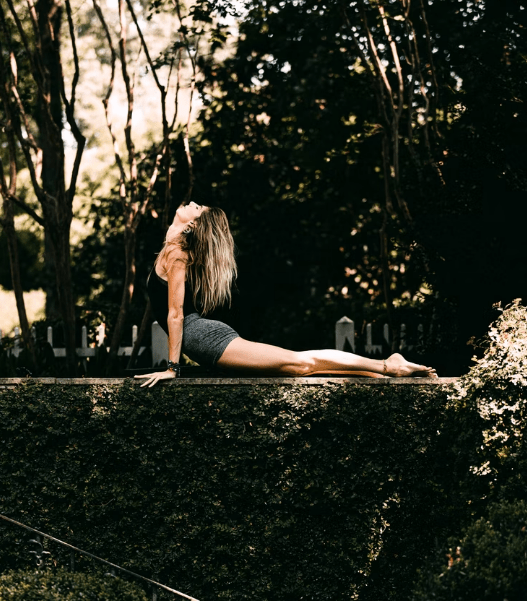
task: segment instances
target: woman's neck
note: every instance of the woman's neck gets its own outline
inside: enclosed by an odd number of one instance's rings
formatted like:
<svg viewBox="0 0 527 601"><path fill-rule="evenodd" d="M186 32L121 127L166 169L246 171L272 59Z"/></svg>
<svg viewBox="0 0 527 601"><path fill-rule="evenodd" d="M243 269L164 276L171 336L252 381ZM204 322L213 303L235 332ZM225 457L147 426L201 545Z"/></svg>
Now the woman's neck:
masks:
<svg viewBox="0 0 527 601"><path fill-rule="evenodd" d="M166 241L169 242L173 241L181 235L187 226L185 224L177 223L172 223L172 224L167 231L166 237Z"/></svg>

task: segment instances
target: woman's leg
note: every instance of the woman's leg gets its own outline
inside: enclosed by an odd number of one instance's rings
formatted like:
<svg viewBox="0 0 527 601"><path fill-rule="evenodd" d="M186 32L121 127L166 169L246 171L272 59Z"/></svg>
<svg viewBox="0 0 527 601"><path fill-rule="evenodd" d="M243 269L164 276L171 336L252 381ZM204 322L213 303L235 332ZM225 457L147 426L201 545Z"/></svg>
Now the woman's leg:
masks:
<svg viewBox="0 0 527 601"><path fill-rule="evenodd" d="M435 376L435 369L408 362L399 354L391 355L386 361L366 358L352 353L328 349L297 352L266 344L251 342L241 338L235 338L227 347L218 362L218 367L257 370L268 373L281 373L285 375L305 375L318 372L339 371L343 372L354 371L366 371L393 376L409 376L414 375Z"/></svg>

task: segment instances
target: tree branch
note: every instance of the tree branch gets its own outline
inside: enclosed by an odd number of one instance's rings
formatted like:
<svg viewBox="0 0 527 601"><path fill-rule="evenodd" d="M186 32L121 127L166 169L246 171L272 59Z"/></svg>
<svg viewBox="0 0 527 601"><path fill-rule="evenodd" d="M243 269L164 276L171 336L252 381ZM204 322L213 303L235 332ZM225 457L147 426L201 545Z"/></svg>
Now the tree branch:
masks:
<svg viewBox="0 0 527 601"><path fill-rule="evenodd" d="M41 72L41 69L37 68L35 61L35 55L31 50L27 36L13 4L12 0L7 0L8 5L12 16L14 20L26 52L26 55L28 59L33 73ZM38 27L35 33L37 46L40 42ZM0 18L4 19L3 9L0 3ZM39 78L36 82L40 89L41 82ZM4 32L9 35L8 31L4 30ZM35 23L33 21L33 28L35 27ZM10 40L10 35L9 38L5 38Z"/></svg>
<svg viewBox="0 0 527 601"><path fill-rule="evenodd" d="M44 226L44 219L39 215L27 204L16 196L17 171L16 158L16 147L15 138L10 121L8 121L5 126L8 142L9 157L10 167L9 166L10 175L9 186L7 185L2 158L0 154L0 192L4 199L9 202L14 202L40 225Z"/></svg>
<svg viewBox="0 0 527 601"><path fill-rule="evenodd" d="M399 148L399 133L400 119L403 111L404 97L404 81L397 46L391 34L391 32L382 3L378 5L378 10L382 21L385 34L388 40L397 77L398 83L398 92L397 105L395 105L393 95L390 90L390 96L393 113L391 124L392 150L393 162L392 160L393 174L390 173L394 180L394 192L400 207L407 221L411 222L411 217L408 206L400 191Z"/></svg>
<svg viewBox="0 0 527 601"><path fill-rule="evenodd" d="M126 0L127 5L138 33L142 47L149 65L156 84L162 95L166 95L166 90L161 84L158 78L157 73L152 60L151 59L150 54L141 29L137 20L133 6L130 0Z"/></svg>
<svg viewBox="0 0 527 601"><path fill-rule="evenodd" d="M76 43L76 39L72 15L70 0L65 0L68 24L74 59L74 74L72 82L70 101L66 95L62 63L59 59L59 63L61 74L61 94L65 107L66 118L77 143L77 147L69 185L67 192L68 201L72 204L75 194L77 181L82 157L85 146L86 140L84 136L81 132L75 119L74 114L76 95L76 90L80 74L80 70Z"/></svg>
<svg viewBox="0 0 527 601"><path fill-rule="evenodd" d="M109 110L109 101L113 92L115 76L117 53L114 47L110 31L97 0L93 0L93 6L104 30L110 51L111 55L111 73L110 80L106 94L103 100L103 104L105 111L106 124L112 139L115 160L119 170L119 193L121 204L126 208L126 175L120 152L118 145L117 139L113 130L113 125L111 121Z"/></svg>
<svg viewBox="0 0 527 601"><path fill-rule="evenodd" d="M343 5L342 8L346 23L352 32L355 44L364 63L367 67L374 84L375 95L376 99L380 118L383 122L382 129L383 130L382 149L381 153L384 177L385 203L386 211L391 214L394 212L391 196L390 180L389 141L389 129L391 120L388 114L386 96L387 94L390 113L393 115L394 109L391 87L387 79L385 71L380 60L374 40L370 30L364 5L362 0L360 0L359 7L359 11L363 26L366 31L366 37L370 53L373 57L373 61L369 60L360 44L360 42L352 27L348 17L347 12Z"/></svg>
<svg viewBox="0 0 527 601"><path fill-rule="evenodd" d="M443 136L439 130L437 120L437 101L439 90L434 63L430 31L426 15L424 0L420 0L420 15L425 28L429 66L429 71L432 78L435 93L432 96L431 107L433 128L436 135L440 138Z"/></svg>
<svg viewBox="0 0 527 601"><path fill-rule="evenodd" d="M46 123L53 135L55 140L61 141L61 132L54 120L50 108L50 95L45 86L47 79L45 70L42 61L42 44L38 24L37 14L32 0L27 0L30 15L35 37L35 42L38 52L33 52L30 46L24 29L12 0L7 0L11 14L16 24L17 30L23 42L29 62L33 79L38 87L40 104L46 118ZM16 85L12 82L11 91L17 103L17 108L24 122L26 136L17 134L20 143L24 149L28 144L37 152L39 147L32 134L30 124ZM6 38L12 47L9 29L5 22L3 10L0 10L0 17ZM47 24L50 29L51 38L53 36L53 31L47 16ZM44 201L48 199L48 195L43 195ZM33 161L29 158L28 167Z"/></svg>
<svg viewBox="0 0 527 601"><path fill-rule="evenodd" d="M137 186L137 162L134 142L132 136L132 119L134 107L134 76L130 77L128 70L128 66L126 54L127 34L127 25L125 19L124 0L119 0L119 23L120 27L119 50L122 76L125 84L128 110L127 111L127 119L124 130L129 163L130 179L130 204L136 202Z"/></svg>
<svg viewBox="0 0 527 601"><path fill-rule="evenodd" d="M181 79L182 57L182 50L180 47L178 50L178 63L177 67L176 88L174 102L174 113L172 122L170 126L171 130L173 130L175 126L179 110L179 97L181 86Z"/></svg>
<svg viewBox="0 0 527 601"><path fill-rule="evenodd" d="M149 184L144 194L140 209L137 214L143 216L151 199L154 186L158 176L160 164L163 158L167 154L170 141L170 134L174 128L168 125L167 117L166 102L167 98L168 82L166 87L163 86L158 78L157 71L151 59L149 50L140 27L132 4L130 0L126 0L127 4L129 10L141 41L141 45L154 78L157 87L160 93L160 97L162 117L162 123L163 137L160 150L156 155L156 161L150 179Z"/></svg>
<svg viewBox="0 0 527 601"><path fill-rule="evenodd" d="M392 89L386 74L385 69L379 57L378 51L369 26L363 0L359 0L359 11L361 15L365 29L370 53L373 59L373 64L378 78L383 84L389 99L392 111L395 111L394 106Z"/></svg>
<svg viewBox="0 0 527 601"><path fill-rule="evenodd" d="M396 44L391 34L391 32L383 6L379 2L378 9L383 25L385 33L389 43L395 67L398 80L398 101L396 111L399 118L403 110L404 84L401 67Z"/></svg>
<svg viewBox="0 0 527 601"><path fill-rule="evenodd" d="M9 52L10 59L9 72L3 59L5 52L2 43L2 39L0 36L0 94L5 113L7 120L7 125L8 137L16 135L23 151L30 174L31 179L35 192L40 200L45 202L48 198L43 189L39 186L32 158L29 149L30 144L27 141L27 137L31 136L30 132L25 132L28 134L25 138L21 130L19 121L14 118L11 108L11 102L10 95L16 90L16 86L8 81L5 77L7 71L12 83L15 79L15 75L12 68L17 66L13 51ZM6 40L11 41L1 5L0 8L0 24ZM26 211L36 219L36 213L32 215L32 211ZM23 108L22 104L17 102L17 108Z"/></svg>
<svg viewBox="0 0 527 601"><path fill-rule="evenodd" d="M0 191L3 198L9 201L16 203L19 207L36 221L39 225L44 226L44 219L35 212L31 207L17 197L15 193L16 189L16 167L12 152L10 151L10 181L8 187L5 175L3 162L0 155Z"/></svg>
<svg viewBox="0 0 527 601"><path fill-rule="evenodd" d="M189 136L190 124L192 113L197 71L197 60L199 49L199 36L197 37L195 47L196 45L195 57L190 50L190 44L187 33L183 26L183 17L182 17L180 0L173 0L180 24L179 32L182 42L186 49L191 63L192 73L190 87L189 108L183 138L184 149L187 162L189 177L189 182L186 194L184 200L185 203L189 201L192 194L194 182L194 176L192 156L190 151Z"/></svg>

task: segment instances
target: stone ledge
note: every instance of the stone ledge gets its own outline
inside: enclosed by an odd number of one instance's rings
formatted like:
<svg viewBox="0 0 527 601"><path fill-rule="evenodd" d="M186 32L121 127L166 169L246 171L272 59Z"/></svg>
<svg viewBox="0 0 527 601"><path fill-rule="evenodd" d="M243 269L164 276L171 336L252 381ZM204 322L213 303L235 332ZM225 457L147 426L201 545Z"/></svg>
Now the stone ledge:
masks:
<svg viewBox="0 0 527 601"><path fill-rule="evenodd" d="M291 377L287 378L279 377L206 377L202 378L182 378L164 382L160 385L177 386L249 386L272 385L302 385L307 386L336 385L370 385L374 386L399 385L448 385L457 381L458 377L426 378L397 378L383 377L379 378L357 377ZM23 383L32 382L47 385L82 385L86 386L99 385L109 386L122 384L131 378L0 378L0 389L13 388ZM142 380L135 380L136 385L140 387Z"/></svg>

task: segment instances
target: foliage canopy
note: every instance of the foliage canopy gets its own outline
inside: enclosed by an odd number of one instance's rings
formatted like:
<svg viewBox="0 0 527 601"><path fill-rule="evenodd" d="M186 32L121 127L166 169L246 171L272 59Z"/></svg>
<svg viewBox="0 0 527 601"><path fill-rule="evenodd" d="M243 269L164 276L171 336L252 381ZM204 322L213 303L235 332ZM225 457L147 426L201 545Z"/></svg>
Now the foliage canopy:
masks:
<svg viewBox="0 0 527 601"><path fill-rule="evenodd" d="M491 304L526 296L527 258L520 215L526 198L527 181L524 139L527 133L525 2L457 0L367 2L246 0L234 25L218 24L237 11L233 2L203 2L192 4L192 18L182 25L187 41L180 37L162 51L154 64L163 69L187 47L186 62L191 61L194 36L207 31L211 51L195 55L196 85L204 108L190 137L176 131L170 150L175 173L163 167L152 191L150 207L137 231L134 254L139 281L143 282L175 207L191 193L196 201L223 206L229 214L239 248L240 278L231 323L247 337L293 348L333 346L333 324L345 313L360 325L365 321L390 322L396 335L399 323L426 325L422 359L449 375L466 371L471 356L465 341L483 334L491 318ZM98 191L98 181L107 177L106 169L82 186L90 201L83 215L92 232L74 248L74 282L78 305L106 320L111 332L116 324L123 281L122 261L115 260L127 243L126 220L117 205L118 187ZM146 303L144 287L140 282L130 306L129 320L138 324ZM152 172L155 151L140 158L144 173ZM85 126L89 146L98 146L92 123ZM151 8L164 14L172 10L167 2L153 2ZM98 50L101 65L107 70L109 54Z"/></svg>

